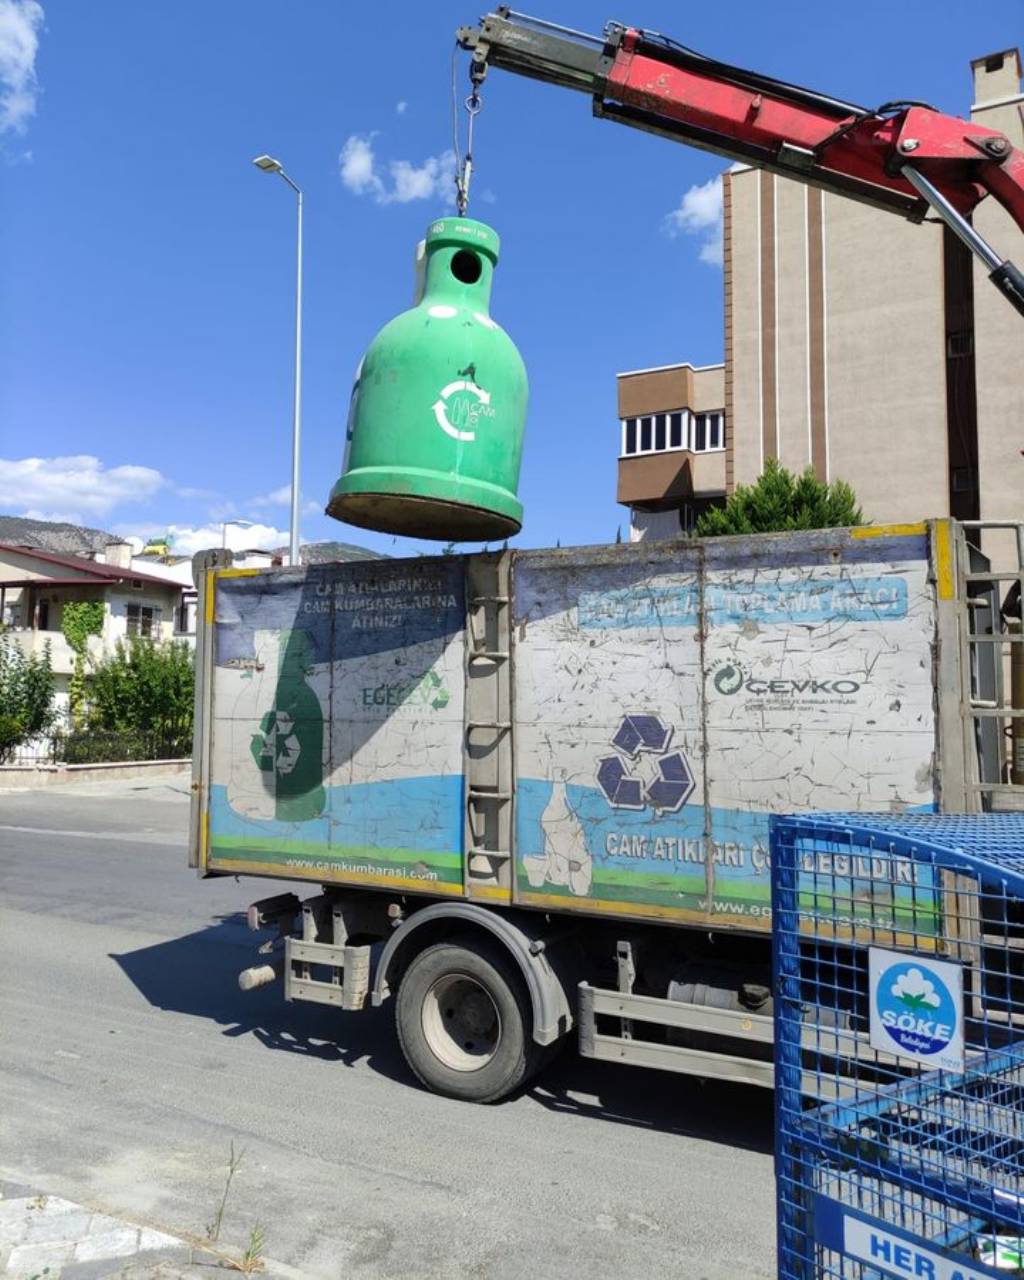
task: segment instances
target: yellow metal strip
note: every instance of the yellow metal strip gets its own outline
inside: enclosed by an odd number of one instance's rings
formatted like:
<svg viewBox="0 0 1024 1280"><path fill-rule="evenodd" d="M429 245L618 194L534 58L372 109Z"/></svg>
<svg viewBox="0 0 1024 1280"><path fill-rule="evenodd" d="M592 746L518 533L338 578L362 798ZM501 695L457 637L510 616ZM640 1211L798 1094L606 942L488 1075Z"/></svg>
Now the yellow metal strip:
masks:
<svg viewBox="0 0 1024 1280"><path fill-rule="evenodd" d="M951 528L948 520L935 521L935 564L938 595L940 599L950 600L954 598L955 590Z"/></svg>
<svg viewBox="0 0 1024 1280"><path fill-rule="evenodd" d="M468 896L472 898L481 898L491 900L511 902L511 889L499 886L478 886L470 884Z"/></svg>
<svg viewBox="0 0 1024 1280"><path fill-rule="evenodd" d="M218 571L218 578L223 579L236 578L252 576L259 574L262 570L258 568L226 568Z"/></svg>
<svg viewBox="0 0 1024 1280"><path fill-rule="evenodd" d="M923 522L882 525L870 525L852 528L851 533L852 538L864 539L922 535L927 531L927 523Z"/></svg>
<svg viewBox="0 0 1024 1280"><path fill-rule="evenodd" d="M209 810L204 808L201 815L200 824L200 856L199 865L201 870L206 870L208 862L210 834L210 817Z"/></svg>
<svg viewBox="0 0 1024 1280"><path fill-rule="evenodd" d="M409 877L386 876L369 873L344 872L313 868L290 866L282 862L267 862L225 858L214 853L208 864L210 870L270 875L283 879L297 878L317 881L323 883L342 883L363 884L374 887L408 890L440 896L464 896L462 885Z"/></svg>
<svg viewBox="0 0 1024 1280"><path fill-rule="evenodd" d="M213 625L215 613L215 599L217 571L212 569L207 571L206 578L205 607L204 613L206 625Z"/></svg>

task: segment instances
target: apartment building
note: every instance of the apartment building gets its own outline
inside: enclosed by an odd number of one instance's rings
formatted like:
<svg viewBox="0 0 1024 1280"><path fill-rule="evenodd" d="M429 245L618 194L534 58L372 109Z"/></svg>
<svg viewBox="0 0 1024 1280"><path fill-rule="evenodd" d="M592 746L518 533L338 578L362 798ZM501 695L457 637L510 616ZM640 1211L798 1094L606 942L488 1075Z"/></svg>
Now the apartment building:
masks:
<svg viewBox="0 0 1024 1280"><path fill-rule="evenodd" d="M823 480L844 479L853 486L869 521L913 520L933 516L997 519L1024 518L1024 331L1019 317L986 279L984 270L954 236L936 223L917 224L759 170L737 166L723 177L725 326L720 398L722 455L716 471L698 456L634 465L626 429L633 411L654 414L675 409L683 380L660 370L620 375L619 500L632 508L632 537L668 536L708 503L757 478L770 456L797 472L810 465ZM1015 48L973 60L973 120L1002 131L1016 147L1024 146L1024 100L1019 52ZM974 224L1006 257L1024 259L1024 236L990 199L977 210ZM694 409L711 407L693 387ZM665 485L672 466L682 478Z"/></svg>
<svg viewBox="0 0 1024 1280"><path fill-rule="evenodd" d="M618 400L621 431L617 499L631 511L631 539L672 537L690 531L698 516L711 504L723 501L726 491L726 426L724 408L725 365L700 366L681 364L618 374Z"/></svg>

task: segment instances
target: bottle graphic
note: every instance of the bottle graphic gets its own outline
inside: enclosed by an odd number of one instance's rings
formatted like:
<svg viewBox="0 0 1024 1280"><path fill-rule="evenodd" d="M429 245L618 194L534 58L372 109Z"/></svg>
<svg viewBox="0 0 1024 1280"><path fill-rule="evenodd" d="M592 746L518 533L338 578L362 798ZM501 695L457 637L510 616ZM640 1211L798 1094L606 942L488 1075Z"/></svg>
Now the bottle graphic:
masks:
<svg viewBox="0 0 1024 1280"><path fill-rule="evenodd" d="M529 884L535 889L546 883L569 888L574 896L584 897L589 895L592 883L593 860L587 846L585 832L578 816L569 804L564 781L555 781L551 796L540 818L545 851L539 855L527 855L523 860Z"/></svg>
<svg viewBox="0 0 1024 1280"><path fill-rule="evenodd" d="M274 796L274 815L279 821L300 822L319 817L324 811L326 799L324 785L324 717L319 699L307 680L311 656L308 636L302 631L281 632L277 682L272 706L264 713L250 743L251 755Z"/></svg>

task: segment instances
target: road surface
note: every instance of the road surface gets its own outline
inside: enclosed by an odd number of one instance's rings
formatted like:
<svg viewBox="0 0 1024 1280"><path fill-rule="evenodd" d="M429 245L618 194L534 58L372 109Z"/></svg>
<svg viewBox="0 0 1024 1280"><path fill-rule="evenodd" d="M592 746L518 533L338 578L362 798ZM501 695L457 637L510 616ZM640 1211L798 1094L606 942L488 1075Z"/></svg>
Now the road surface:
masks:
<svg viewBox="0 0 1024 1280"><path fill-rule="evenodd" d="M414 1277L477 1280L627 1277L733 1280L774 1276L771 1097L765 1092L581 1060L568 1052L523 1097L496 1107L475 1107L435 1097L416 1086L396 1047L390 1007L359 1014L284 1003L276 986L245 996L236 987L237 972L251 962L253 942L241 914L252 898L277 891L272 881L199 880L185 867L186 781L96 784L0 795L0 1175L177 1234L203 1234L220 1201L230 1150L245 1151L227 1203L221 1240L242 1248L256 1223L264 1229L266 1258L304 1276L370 1280Z"/></svg>

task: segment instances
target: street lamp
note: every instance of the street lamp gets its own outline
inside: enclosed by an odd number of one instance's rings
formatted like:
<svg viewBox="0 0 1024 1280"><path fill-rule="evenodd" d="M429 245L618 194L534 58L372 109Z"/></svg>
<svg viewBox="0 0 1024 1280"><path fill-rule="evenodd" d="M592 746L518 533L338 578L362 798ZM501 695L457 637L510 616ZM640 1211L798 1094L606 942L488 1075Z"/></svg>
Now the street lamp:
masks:
<svg viewBox="0 0 1024 1280"><path fill-rule="evenodd" d="M293 565L300 564L299 537L299 513L301 406L302 286L303 212L303 193L297 184L288 176L280 162L266 154L254 158L253 162L256 167L267 173L277 173L297 195L297 260L294 393L292 451L291 511L289 548L289 562Z"/></svg>
<svg viewBox="0 0 1024 1280"><path fill-rule="evenodd" d="M233 525L240 527L253 527L255 522L244 519L230 519L222 522L222 549L227 549L227 530L228 526Z"/></svg>

